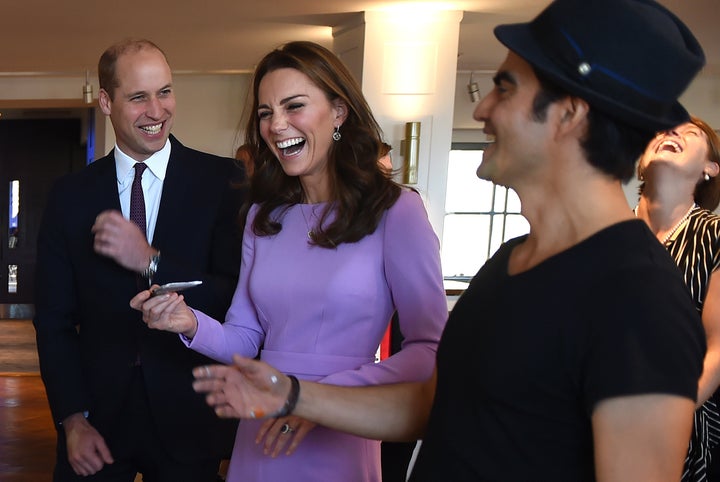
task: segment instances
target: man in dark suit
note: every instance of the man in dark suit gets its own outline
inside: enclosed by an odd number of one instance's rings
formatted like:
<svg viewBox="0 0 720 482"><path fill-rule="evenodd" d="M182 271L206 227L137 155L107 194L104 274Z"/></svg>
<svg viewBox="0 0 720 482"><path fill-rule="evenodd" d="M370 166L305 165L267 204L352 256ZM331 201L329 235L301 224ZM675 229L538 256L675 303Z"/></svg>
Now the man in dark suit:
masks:
<svg viewBox="0 0 720 482"><path fill-rule="evenodd" d="M107 156L60 180L51 192L38 238L36 314L34 319L42 376L58 432L57 459L54 480L133 481L139 471L145 481L199 482L216 480L220 459L230 453L236 424L218 418L192 387L192 368L210 361L186 348L176 335L146 328L139 313L128 306L130 298L149 284L202 279L203 284L184 293L189 303L222 320L236 286L240 263L241 233L237 217L245 192L238 187L245 178L243 169L230 158L222 158L187 148L170 135L175 109L171 70L163 52L151 42L128 40L108 48L99 61L99 105L112 122L117 145ZM130 200L137 163L148 167L140 170L146 228L131 220L130 210L137 198Z"/></svg>

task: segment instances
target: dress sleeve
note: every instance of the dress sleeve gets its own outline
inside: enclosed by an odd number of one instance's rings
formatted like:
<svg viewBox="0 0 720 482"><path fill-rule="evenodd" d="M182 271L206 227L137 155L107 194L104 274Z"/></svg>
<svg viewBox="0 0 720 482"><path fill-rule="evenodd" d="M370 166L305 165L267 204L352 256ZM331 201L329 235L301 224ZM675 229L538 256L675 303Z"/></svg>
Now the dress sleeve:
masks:
<svg viewBox="0 0 720 482"><path fill-rule="evenodd" d="M181 338L186 345L200 353L223 363L231 363L233 354L239 354L246 357L256 357L264 339L265 334L258 320L257 314L249 295L249 280L254 264L254 246L256 237L252 230L252 224L258 208L255 204L249 212L243 235L242 256L239 280L230 307L223 324L198 310L193 310L198 321L198 329L195 337L191 340Z"/></svg>
<svg viewBox="0 0 720 482"><path fill-rule="evenodd" d="M430 377L435 367L435 356L438 343L448 315L447 301L445 295L440 260L439 241L430 224L421 197L413 191L403 191L397 202L390 208L385 221L383 245L383 261L387 283L398 315L400 329L404 339L401 350L380 363L369 363L356 370L335 373L323 379L323 383L345 385L382 384L424 380Z"/></svg>

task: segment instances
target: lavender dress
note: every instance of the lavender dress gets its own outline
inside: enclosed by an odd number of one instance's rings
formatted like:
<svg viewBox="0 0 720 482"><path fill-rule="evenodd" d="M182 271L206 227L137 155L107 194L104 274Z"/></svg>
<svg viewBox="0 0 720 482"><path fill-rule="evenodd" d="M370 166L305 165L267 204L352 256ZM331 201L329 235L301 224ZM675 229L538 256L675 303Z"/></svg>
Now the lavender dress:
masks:
<svg viewBox="0 0 720 482"><path fill-rule="evenodd" d="M341 385L366 385L425 379L433 373L436 347L447 317L447 306L442 281L438 241L430 225L420 195L404 190L398 200L384 215L375 232L356 243L342 244L334 250L308 245L308 230L320 216L324 204L292 206L281 215L282 231L274 236L256 237L250 229L258 207L251 207L243 239L243 252L239 283L224 324L220 324L196 310L199 324L197 334L189 345L192 349L227 364L234 353L253 357L262 346L261 358L282 371L302 379ZM318 426L309 433L292 456L267 457L254 441L261 421L243 420L239 425L228 475L228 482L256 482L381 481L380 462L380 443L341 433ZM405 340L401 351L380 363L374 363L375 354L395 308Z"/></svg>

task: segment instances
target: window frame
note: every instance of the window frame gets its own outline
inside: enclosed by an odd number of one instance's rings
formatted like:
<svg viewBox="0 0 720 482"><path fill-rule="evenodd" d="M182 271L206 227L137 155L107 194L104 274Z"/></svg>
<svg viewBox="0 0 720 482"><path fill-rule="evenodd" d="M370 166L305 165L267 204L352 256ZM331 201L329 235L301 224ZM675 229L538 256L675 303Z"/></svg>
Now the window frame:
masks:
<svg viewBox="0 0 720 482"><path fill-rule="evenodd" d="M447 200L447 194L450 190L449 186L445 185L445 199L443 199L443 250L448 244L446 225L447 217L451 215L468 216L489 216L487 245L485 260L489 259L505 240L506 236L509 216L522 216L520 211L508 210L508 205L510 189L488 181L491 185L491 197L489 209L481 211L471 210L447 210L446 204ZM488 141L479 141L477 142L452 142L450 151L483 151L494 142ZM444 280L461 281L469 281L475 275L447 275L443 273ZM494 229L499 217L502 221L500 232L496 233ZM497 209L497 195L502 195L502 210ZM504 189L504 195L499 194L498 189ZM442 251L440 256L444 257ZM448 173L448 181L450 177Z"/></svg>

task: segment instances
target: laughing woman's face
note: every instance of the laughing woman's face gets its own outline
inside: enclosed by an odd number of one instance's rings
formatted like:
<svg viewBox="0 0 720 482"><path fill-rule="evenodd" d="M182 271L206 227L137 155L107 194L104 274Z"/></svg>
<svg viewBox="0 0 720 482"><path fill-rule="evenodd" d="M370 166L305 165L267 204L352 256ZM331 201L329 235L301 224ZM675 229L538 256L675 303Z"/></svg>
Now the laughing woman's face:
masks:
<svg viewBox="0 0 720 482"><path fill-rule="evenodd" d="M329 178L327 173L328 155L332 142L332 135L336 127L342 124L345 118L345 109L342 101L330 101L322 90L315 85L306 75L296 69L284 68L270 72L263 77L258 87L258 116L261 136L279 161L285 173L290 176L299 176L302 183L327 184Z"/></svg>

